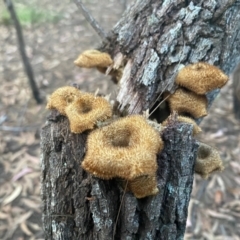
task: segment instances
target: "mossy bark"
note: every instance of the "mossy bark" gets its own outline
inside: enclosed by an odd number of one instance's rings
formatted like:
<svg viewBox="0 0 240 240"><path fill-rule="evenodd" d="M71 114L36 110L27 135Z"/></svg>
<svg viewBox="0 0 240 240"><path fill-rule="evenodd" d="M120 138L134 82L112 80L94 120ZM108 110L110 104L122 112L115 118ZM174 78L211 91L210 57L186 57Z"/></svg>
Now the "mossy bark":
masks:
<svg viewBox="0 0 240 240"><path fill-rule="evenodd" d="M158 195L138 200L129 191L124 195L122 185L117 179L106 181L93 177L82 170L80 165L85 153L85 145L88 133L74 134L70 133L68 120L53 110L42 130L41 139L43 222L46 239L87 239L91 240L122 239L183 239L187 216L187 210L191 192L194 172L194 165L198 144L192 136L192 126L178 123L174 119L162 135L165 145L164 149L158 157L158 186L160 190ZM140 113L145 110L151 109L161 93L167 90L171 92L174 88L174 78L181 65L199 61L204 61L214 64L228 73L234 68L236 62L240 60L239 48L240 10L240 4L238 0L234 1L186 1L180 0L176 1L138 0L127 10L122 18L109 35L107 40L102 43L100 49L109 52L113 57L120 52L125 55L127 59L117 99L123 109L128 107L129 114ZM216 96L217 90L208 94L209 104ZM117 221L118 212L121 207L120 213ZM114 229L117 222L115 235Z"/></svg>

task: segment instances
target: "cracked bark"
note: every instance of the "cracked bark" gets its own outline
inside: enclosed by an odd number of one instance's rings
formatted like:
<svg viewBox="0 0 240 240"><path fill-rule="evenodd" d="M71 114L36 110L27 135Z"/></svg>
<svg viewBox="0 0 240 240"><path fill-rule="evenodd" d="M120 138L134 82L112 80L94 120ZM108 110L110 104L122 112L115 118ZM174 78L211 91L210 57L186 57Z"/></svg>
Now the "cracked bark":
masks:
<svg viewBox="0 0 240 240"><path fill-rule="evenodd" d="M174 78L180 67L193 62L204 61L216 65L228 74L234 69L235 63L240 61L239 47L240 13L240 1L203 1L167 0L163 1L151 0L138 0L125 13L120 21L108 35L108 41L102 43L100 49L109 52L113 57L120 52L126 56L126 64L120 84L119 92L117 97L122 109L128 107L129 114L138 113L148 109L152 109L156 99L161 100L161 92L174 90ZM70 132L67 119L53 111L42 130L41 140L43 220L44 231L47 239L113 239L113 231L123 192L118 180L105 181L91 176L81 169L80 164L84 156L87 133L75 135ZM162 134L165 144L164 150L158 157L158 186L160 190L158 195L138 200L130 193L125 193L116 229L115 239L183 239L187 216L187 209L192 187L194 163L198 146L192 135L192 129L190 125L173 122ZM216 90L207 94L210 105L220 90Z"/></svg>

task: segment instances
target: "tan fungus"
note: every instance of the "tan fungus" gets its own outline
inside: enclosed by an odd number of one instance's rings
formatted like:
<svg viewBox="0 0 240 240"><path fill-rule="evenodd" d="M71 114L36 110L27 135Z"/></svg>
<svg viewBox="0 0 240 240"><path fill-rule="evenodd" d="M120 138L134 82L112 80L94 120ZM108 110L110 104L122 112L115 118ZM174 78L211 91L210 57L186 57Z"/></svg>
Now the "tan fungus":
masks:
<svg viewBox="0 0 240 240"><path fill-rule="evenodd" d="M49 109L57 109L62 115L66 115L65 110L66 107L73 102L79 97L80 97L81 93L77 88L69 86L65 86L65 87L58 88L57 90L53 92L49 98L46 108Z"/></svg>
<svg viewBox="0 0 240 240"><path fill-rule="evenodd" d="M195 172L199 174L204 178L208 178L208 176L212 173L217 171L221 171L224 169L222 161L220 156L217 150L210 146L204 143L200 143L199 149L198 150L196 162L195 167Z"/></svg>
<svg viewBox="0 0 240 240"><path fill-rule="evenodd" d="M145 119L139 115L133 115L117 120L109 125L93 131L89 134L87 142L87 151L82 166L85 170L100 178L109 179L116 177L122 178L127 180L131 180L144 175L155 176L157 169L156 155L163 149L163 142L160 137L158 132L148 125Z"/></svg>
<svg viewBox="0 0 240 240"><path fill-rule="evenodd" d="M73 63L79 67L90 68L98 67L96 68L104 69L110 66L113 62L110 55L108 53L97 51L99 50L85 50Z"/></svg>
<svg viewBox="0 0 240 240"><path fill-rule="evenodd" d="M147 196L154 195L156 195L159 191L158 187L157 186L157 180L155 175L152 176L148 175L145 175L141 176L129 181L128 185L128 189L132 192L136 198L143 198Z"/></svg>
<svg viewBox="0 0 240 240"><path fill-rule="evenodd" d="M217 88L220 88L225 85L228 80L228 76L226 75L218 68L217 67L205 62L201 62L197 63L191 64L181 69L178 74L175 80L176 83L198 94L202 95L208 92Z"/></svg>
<svg viewBox="0 0 240 240"><path fill-rule="evenodd" d="M192 92L179 88L171 95L167 98L171 112L175 111L179 114L183 113L187 113L194 117L195 118L199 118L207 115L207 99L205 95L198 95Z"/></svg>
<svg viewBox="0 0 240 240"><path fill-rule="evenodd" d="M70 123L70 126L71 132L76 133L81 133L86 130L93 129L97 122L98 121L102 121L112 116L112 111L110 103L105 99L101 97L97 97L92 94L88 93L84 93L76 99L76 101L71 104L67 106L65 111Z"/></svg>

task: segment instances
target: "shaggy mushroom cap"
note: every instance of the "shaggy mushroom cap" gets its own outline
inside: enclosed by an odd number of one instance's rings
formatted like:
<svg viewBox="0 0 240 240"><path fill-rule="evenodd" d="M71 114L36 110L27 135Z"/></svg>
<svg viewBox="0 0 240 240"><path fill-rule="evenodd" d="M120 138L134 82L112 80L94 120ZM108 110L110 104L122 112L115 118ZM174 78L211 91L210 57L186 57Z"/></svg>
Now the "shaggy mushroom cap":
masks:
<svg viewBox="0 0 240 240"><path fill-rule="evenodd" d="M74 62L74 64L78 66L78 67L91 68L97 67L101 69L102 68L104 69L110 66L113 62L110 55L107 53L101 52L97 50L85 50Z"/></svg>
<svg viewBox="0 0 240 240"><path fill-rule="evenodd" d="M179 114L183 114L185 113L189 114L195 118L199 118L207 115L207 99L205 95L198 95L192 92L179 88L171 95L167 98L167 102L169 103L169 107L171 111L171 112L175 111Z"/></svg>
<svg viewBox="0 0 240 240"><path fill-rule="evenodd" d="M69 86L65 86L65 87L58 88L57 90L53 92L49 98L46 108L49 109L57 109L62 115L66 115L65 110L66 107L73 102L79 97L80 97L81 93L77 88Z"/></svg>
<svg viewBox="0 0 240 240"><path fill-rule="evenodd" d="M133 115L117 120L109 125L93 131L89 135L87 141L87 152L82 164L83 169L100 178L109 179L116 177L122 178L128 180L132 180L139 176L146 175L155 176L157 169L156 155L163 149L163 143L158 132L151 127L141 115Z"/></svg>
<svg viewBox="0 0 240 240"><path fill-rule="evenodd" d="M129 181L128 185L128 189L132 192L136 198L143 198L147 196L154 195L156 195L159 191L158 187L157 186L157 180L155 175L153 176L148 175L145 175L141 176Z"/></svg>
<svg viewBox="0 0 240 240"><path fill-rule="evenodd" d="M225 85L228 80L228 76L223 73L220 69L210 64L203 62L198 62L200 63L191 64L181 69L178 74L175 80L176 83L198 94L202 95L208 92L217 88L220 88Z"/></svg>
<svg viewBox="0 0 240 240"><path fill-rule="evenodd" d="M199 133L203 131L201 129L192 118L183 116L178 116L177 119L180 122L191 124L193 125L193 135L197 135ZM168 124L169 118L166 119L166 120L162 122L162 126L167 126Z"/></svg>
<svg viewBox="0 0 240 240"><path fill-rule="evenodd" d="M71 132L76 133L81 133L86 130L93 129L97 122L98 121L102 121L112 116L112 109L110 103L105 99L101 97L97 97L92 94L88 93L85 93L80 96L71 104L66 107L65 111L70 123L70 126Z"/></svg>
<svg viewBox="0 0 240 240"><path fill-rule="evenodd" d="M217 171L221 171L224 169L222 161L219 154L217 150L210 146L204 143L200 143L200 145L198 149L197 157L195 167L195 172L199 174L204 178L206 178L212 173Z"/></svg>

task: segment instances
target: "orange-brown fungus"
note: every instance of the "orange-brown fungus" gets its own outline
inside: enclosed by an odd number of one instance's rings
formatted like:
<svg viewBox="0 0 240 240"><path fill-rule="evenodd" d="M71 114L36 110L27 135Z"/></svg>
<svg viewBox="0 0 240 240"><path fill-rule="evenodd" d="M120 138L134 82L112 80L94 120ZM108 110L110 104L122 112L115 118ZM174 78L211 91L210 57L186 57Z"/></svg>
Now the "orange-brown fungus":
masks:
<svg viewBox="0 0 240 240"><path fill-rule="evenodd" d="M183 116L178 116L177 119L180 122L188 123L193 125L193 135L197 135L199 133L203 131L201 129L192 118ZM162 126L167 126L168 124L169 118L167 118L163 123L162 121Z"/></svg>
<svg viewBox="0 0 240 240"><path fill-rule="evenodd" d="M203 62L198 62L200 63L191 64L181 69L178 74L175 80L176 83L196 93L201 95L206 93L217 88L220 88L225 85L228 80L228 76L223 73L220 69L210 64Z"/></svg>
<svg viewBox="0 0 240 240"><path fill-rule="evenodd" d="M67 87L62 87L53 92L48 101L46 108L49 109L57 109L62 115L66 115L65 110L66 107L77 99L81 94L81 93L77 88L69 86L65 86Z"/></svg>
<svg viewBox="0 0 240 240"><path fill-rule="evenodd" d="M224 169L222 161L219 154L217 150L210 146L206 144L202 143L201 142L198 150L196 162L195 167L195 172L199 174L204 178L206 178L213 172L217 171L221 171Z"/></svg>
<svg viewBox="0 0 240 240"><path fill-rule="evenodd" d="M122 178L128 180L132 180L140 176L146 175L155 176L157 169L156 154L161 151L163 147L163 143L158 132L151 127L142 116L137 115L133 115L117 120L109 125L93 131L89 134L87 142L87 151L82 166L85 170L100 178L109 179L116 177Z"/></svg>
<svg viewBox="0 0 240 240"><path fill-rule="evenodd" d="M90 68L98 67L101 68L106 68L110 66L113 62L113 61L108 53L97 51L99 50L85 50L73 63L79 67Z"/></svg>
<svg viewBox="0 0 240 240"><path fill-rule="evenodd" d="M96 97L93 95L88 93L84 93L76 99L76 101L71 104L67 106L65 111L68 118L70 122L70 126L71 132L76 133L81 133L86 130L91 129L93 129L97 121L102 121L112 116L112 111L110 103L105 99L101 97Z"/></svg>
<svg viewBox="0 0 240 240"><path fill-rule="evenodd" d="M167 98L171 112L175 111L179 114L184 113L182 114L187 113L194 117L195 118L199 118L207 115L207 99L205 95L198 95L192 92L179 88L171 95Z"/></svg>
<svg viewBox="0 0 240 240"><path fill-rule="evenodd" d="M157 183L156 176L144 175L131 180L129 180L128 187L129 190L133 193L136 198L144 198L144 197L157 194L159 191L159 189L157 187Z"/></svg>

